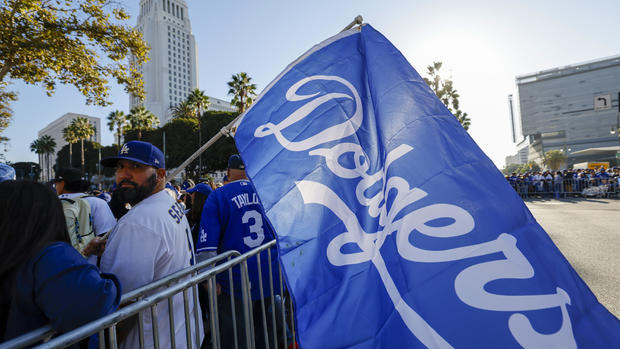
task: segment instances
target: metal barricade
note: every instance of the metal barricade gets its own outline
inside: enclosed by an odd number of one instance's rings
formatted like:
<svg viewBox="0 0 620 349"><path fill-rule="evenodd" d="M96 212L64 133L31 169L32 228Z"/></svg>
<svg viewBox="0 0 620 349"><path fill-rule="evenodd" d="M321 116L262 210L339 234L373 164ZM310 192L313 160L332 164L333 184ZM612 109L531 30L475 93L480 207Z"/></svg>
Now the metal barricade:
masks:
<svg viewBox="0 0 620 349"><path fill-rule="evenodd" d="M203 316L198 305L198 287L206 287L208 300L202 307L208 307L205 319L205 339L209 347L221 348L220 314L223 309L218 310L218 301L229 297L233 315L232 324L236 348L244 347L279 348L282 343L285 349L295 339L292 305L283 285L279 263L276 271L272 267L272 249L277 241L273 240L242 255L235 251L226 252L122 295L121 307L115 312L48 340L54 333L49 325L0 344L0 349L29 347L44 340L37 348L63 348L79 342L94 334L99 334L99 348L106 348L106 344L111 348L117 348L117 326L121 321L137 316L140 348L145 346L144 312L149 310L153 321L153 347L192 347L192 342L200 347L200 330ZM181 294L183 298L186 343L176 343L172 299ZM258 285L251 285L248 270L248 261L255 257L259 271L261 266L261 256L266 253L269 265L268 277L270 286L264 290L263 274L258 272ZM159 334L165 328L158 329L159 325L157 319L158 305L168 302L170 343L159 343ZM218 295L216 276L228 272L230 282L228 295L223 294ZM233 267L240 267L241 299L234 296ZM251 301L251 287L258 287L260 291L260 300ZM274 272L279 274L279 290L274 290ZM237 319L235 308L237 302L243 319ZM191 296L195 305L193 314L189 308ZM242 347L238 340L237 333L242 334L241 338L246 345ZM290 314L290 322L286 321L286 314ZM256 343L256 338L260 338L261 343ZM257 327L261 333L257 335ZM192 327L196 330L192 334Z"/></svg>
<svg viewBox="0 0 620 349"><path fill-rule="evenodd" d="M591 197L604 198L618 198L619 188L618 178L613 177L607 178L598 178L576 177L578 178L548 179L541 181L534 181L526 179L522 179L514 180L510 182L511 187L524 199L541 198L553 198L557 199L564 198L587 198Z"/></svg>

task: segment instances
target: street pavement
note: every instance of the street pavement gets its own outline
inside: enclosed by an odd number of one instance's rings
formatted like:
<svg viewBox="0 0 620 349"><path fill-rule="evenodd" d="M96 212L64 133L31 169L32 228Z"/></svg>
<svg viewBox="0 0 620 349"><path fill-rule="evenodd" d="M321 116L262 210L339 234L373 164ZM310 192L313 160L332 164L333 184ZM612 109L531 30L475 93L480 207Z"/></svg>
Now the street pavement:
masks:
<svg viewBox="0 0 620 349"><path fill-rule="evenodd" d="M600 199L550 199L527 200L526 204L538 222L546 231L573 267L587 284L600 301L611 313L620 318L620 200Z"/></svg>

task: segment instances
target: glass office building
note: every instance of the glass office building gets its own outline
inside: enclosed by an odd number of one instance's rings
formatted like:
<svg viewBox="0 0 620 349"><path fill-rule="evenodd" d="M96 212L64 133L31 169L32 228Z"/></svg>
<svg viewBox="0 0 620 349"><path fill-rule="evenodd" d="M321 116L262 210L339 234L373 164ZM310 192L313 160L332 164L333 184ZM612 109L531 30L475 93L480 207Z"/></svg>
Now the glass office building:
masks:
<svg viewBox="0 0 620 349"><path fill-rule="evenodd" d="M607 161L611 164L617 164L616 152L620 152L618 101L620 90L620 55L519 76L516 78L517 94L509 96L509 103L513 141L517 144L519 157L514 155L511 158L521 163L532 160L541 163L544 152L554 149L561 150L567 155L567 165L590 161Z"/></svg>

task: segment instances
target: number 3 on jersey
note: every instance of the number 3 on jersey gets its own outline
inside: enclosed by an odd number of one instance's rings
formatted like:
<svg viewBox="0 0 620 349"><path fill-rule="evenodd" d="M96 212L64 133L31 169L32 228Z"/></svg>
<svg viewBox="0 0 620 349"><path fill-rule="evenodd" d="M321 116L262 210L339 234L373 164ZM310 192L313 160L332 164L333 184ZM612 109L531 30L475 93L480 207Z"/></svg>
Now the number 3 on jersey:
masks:
<svg viewBox="0 0 620 349"><path fill-rule="evenodd" d="M261 245L264 239L264 234L262 216L257 210L251 210L244 213L242 217L242 222L245 224L249 224L250 235L243 238L243 240L246 245L251 248L257 247Z"/></svg>

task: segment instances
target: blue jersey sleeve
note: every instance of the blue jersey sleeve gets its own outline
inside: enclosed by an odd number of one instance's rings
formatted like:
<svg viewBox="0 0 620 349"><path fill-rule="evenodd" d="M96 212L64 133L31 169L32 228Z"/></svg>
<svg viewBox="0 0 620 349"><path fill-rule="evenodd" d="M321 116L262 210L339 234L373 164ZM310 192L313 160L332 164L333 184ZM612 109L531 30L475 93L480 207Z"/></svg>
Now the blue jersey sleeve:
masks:
<svg viewBox="0 0 620 349"><path fill-rule="evenodd" d="M222 225L220 221L218 198L221 191L217 190L208 197L203 207L200 223L200 229L198 239L196 246L196 253L208 251L216 251L219 245L220 235Z"/></svg>
<svg viewBox="0 0 620 349"><path fill-rule="evenodd" d="M93 265L89 263L73 248L69 244L60 243L49 246L36 263L33 270L34 276L35 301L56 330L66 331L103 316L117 309L121 296L120 284L115 276L111 274L100 274L98 269Z"/></svg>

